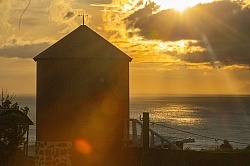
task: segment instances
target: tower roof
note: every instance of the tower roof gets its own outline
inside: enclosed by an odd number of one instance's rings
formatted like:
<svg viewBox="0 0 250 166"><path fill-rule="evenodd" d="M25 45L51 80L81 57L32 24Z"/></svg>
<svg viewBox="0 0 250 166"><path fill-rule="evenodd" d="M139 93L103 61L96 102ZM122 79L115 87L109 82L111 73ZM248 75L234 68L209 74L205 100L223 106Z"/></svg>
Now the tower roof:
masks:
<svg viewBox="0 0 250 166"><path fill-rule="evenodd" d="M56 58L60 59L67 58L75 58L79 59L90 58L118 58L130 61L133 59L127 55L119 49L102 37L91 29L85 25L82 25L64 37L48 48L36 56L34 59L36 61L40 59L49 59Z"/></svg>

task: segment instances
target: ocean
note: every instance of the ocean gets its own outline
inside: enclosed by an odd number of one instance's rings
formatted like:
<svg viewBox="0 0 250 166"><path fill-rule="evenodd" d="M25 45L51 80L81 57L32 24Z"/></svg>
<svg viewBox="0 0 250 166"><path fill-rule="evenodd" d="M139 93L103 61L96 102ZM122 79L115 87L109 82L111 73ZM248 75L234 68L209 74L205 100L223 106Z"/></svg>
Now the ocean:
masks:
<svg viewBox="0 0 250 166"><path fill-rule="evenodd" d="M139 119L143 112L149 112L150 122L150 128L151 128L170 140L174 141L189 138L195 139L195 143L190 143L184 144L184 148L196 150L207 149L216 149L226 138L234 148L242 149L250 144L250 96L244 95L246 96L212 95L188 96L164 95L145 95L143 96L134 96L130 97L130 118ZM36 122L35 111L36 103L35 96L16 96L16 100L22 108L26 106L30 108L29 116L34 123ZM29 145L34 145L36 138L35 132L36 128L36 125L30 126Z"/></svg>
<svg viewBox="0 0 250 166"><path fill-rule="evenodd" d="M184 145L185 148L196 150L206 149L213 150L217 148L223 143L223 140L227 139L234 148L242 149L249 145L250 145L250 96L231 96L223 95L215 96L211 95L181 96L171 95L173 96L139 96L131 97L130 104L130 117L138 119L143 112L149 112L151 128L166 137L173 141L188 138L194 138L196 143L189 143Z"/></svg>

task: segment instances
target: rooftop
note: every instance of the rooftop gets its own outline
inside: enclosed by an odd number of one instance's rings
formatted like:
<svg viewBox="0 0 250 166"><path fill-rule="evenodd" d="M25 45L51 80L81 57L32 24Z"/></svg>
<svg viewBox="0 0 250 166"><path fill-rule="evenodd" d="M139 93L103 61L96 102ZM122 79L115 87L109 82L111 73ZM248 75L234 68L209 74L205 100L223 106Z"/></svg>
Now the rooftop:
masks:
<svg viewBox="0 0 250 166"><path fill-rule="evenodd" d="M129 61L133 59L127 55L119 49L102 37L87 26L86 25L82 25L67 35L51 46L36 56L34 59L36 61L40 59L57 58L78 58L76 59L83 58L116 58L123 59Z"/></svg>

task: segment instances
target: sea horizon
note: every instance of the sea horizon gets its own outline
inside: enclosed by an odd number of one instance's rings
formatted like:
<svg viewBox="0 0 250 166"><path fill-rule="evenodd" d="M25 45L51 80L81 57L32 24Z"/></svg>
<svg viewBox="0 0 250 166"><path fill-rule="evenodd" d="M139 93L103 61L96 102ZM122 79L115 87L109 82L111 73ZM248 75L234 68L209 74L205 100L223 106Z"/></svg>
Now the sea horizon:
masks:
<svg viewBox="0 0 250 166"><path fill-rule="evenodd" d="M195 94L187 93L180 94L176 93L177 94L173 93L168 93L170 94L166 93L158 94L151 93L153 94L147 93L149 94L145 93L139 93L137 94L130 94L130 97L145 96L167 96L172 97L172 96L176 97L174 96L181 97L193 97L191 96L199 97L206 96L204 97L210 96L215 97L213 96L218 97L225 97L230 96L234 97L241 96L250 96L250 93L247 93L243 94L245 93L238 94L234 93L236 94L230 93L217 93L219 94L211 93L196 93L198 94L194 93Z"/></svg>
<svg viewBox="0 0 250 166"><path fill-rule="evenodd" d="M143 112L149 112L151 122L161 123L161 124L175 128L215 138L232 140L235 142L242 142L250 144L250 138L247 137L250 135L250 95L243 94L239 95L225 94L139 94L130 96L130 118L139 119ZM33 145L35 144L36 136L36 95L23 95L25 96L16 95L16 101L20 104L20 108L26 106L30 108L30 111L28 115L34 123L34 125L30 126L30 135L29 142ZM190 149L212 149L219 145L221 142L217 143L213 140L207 140L203 138L196 138L196 143L192 144L187 144ZM171 139L175 138L188 138L193 136L170 130L167 130L161 127L149 126L151 127L162 135ZM235 148L243 149L246 145L233 144Z"/></svg>

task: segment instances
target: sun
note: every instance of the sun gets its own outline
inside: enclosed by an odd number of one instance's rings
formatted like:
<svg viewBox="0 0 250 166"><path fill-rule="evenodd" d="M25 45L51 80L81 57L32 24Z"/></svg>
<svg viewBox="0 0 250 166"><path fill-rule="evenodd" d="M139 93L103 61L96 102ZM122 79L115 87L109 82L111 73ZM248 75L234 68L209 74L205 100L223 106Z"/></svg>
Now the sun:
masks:
<svg viewBox="0 0 250 166"><path fill-rule="evenodd" d="M167 9L172 8L181 12L185 10L186 8L195 6L196 4L203 3L208 3L214 1L212 0L153 0L156 4L160 5L160 7L163 11L163 9Z"/></svg>

